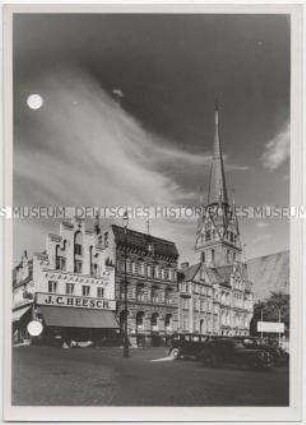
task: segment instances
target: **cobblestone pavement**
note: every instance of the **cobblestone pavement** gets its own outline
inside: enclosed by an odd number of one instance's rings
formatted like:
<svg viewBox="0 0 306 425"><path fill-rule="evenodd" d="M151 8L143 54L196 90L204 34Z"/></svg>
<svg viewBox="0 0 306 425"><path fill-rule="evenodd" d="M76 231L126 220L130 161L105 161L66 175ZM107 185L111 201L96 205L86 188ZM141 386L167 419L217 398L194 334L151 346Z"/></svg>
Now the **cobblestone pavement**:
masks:
<svg viewBox="0 0 306 425"><path fill-rule="evenodd" d="M88 348L67 350L50 347L18 347L13 350L13 392L12 397L14 405L75 405L158 406L225 406L234 405L273 406L288 405L289 394L289 380L288 367L276 368L270 371L255 371L230 367L224 367L216 369L205 368L199 362L187 360L151 362L166 355L166 348L132 349L130 358L124 360L121 348L107 348L99 350Z"/></svg>

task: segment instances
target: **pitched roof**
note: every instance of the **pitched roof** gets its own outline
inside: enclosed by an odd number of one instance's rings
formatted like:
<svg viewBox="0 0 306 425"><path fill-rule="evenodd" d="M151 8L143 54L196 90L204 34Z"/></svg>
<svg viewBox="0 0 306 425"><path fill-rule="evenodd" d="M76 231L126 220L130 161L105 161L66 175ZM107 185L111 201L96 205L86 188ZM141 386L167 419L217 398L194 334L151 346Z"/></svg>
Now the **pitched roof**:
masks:
<svg viewBox="0 0 306 425"><path fill-rule="evenodd" d="M205 269L205 271L208 276L210 283L215 284L213 283L218 283L224 286L230 287L230 277L233 272L233 266L229 265L218 267L208 267L201 263L197 263L185 268L184 268L179 271L182 276L182 280L187 281L192 281L195 277L202 265ZM241 270L242 276L246 281L247 284L246 289L250 291L251 289L251 283L248 278L247 265L243 263Z"/></svg>
<svg viewBox="0 0 306 425"><path fill-rule="evenodd" d="M153 247L153 252L156 254L174 258L177 259L179 255L177 248L174 242L170 241L130 229L127 229L127 232L125 236L125 229L121 226L113 224L112 227L114 233L115 239L116 244L124 244L126 239L129 246L142 249L149 252L150 246Z"/></svg>
<svg viewBox="0 0 306 425"><path fill-rule="evenodd" d="M290 262L290 258L289 251L283 251L277 253L252 259L247 261L250 279L253 283L253 289L256 300L263 300L267 298L271 295L271 292L280 292L288 294L290 289L290 272L289 268Z"/></svg>
<svg viewBox="0 0 306 425"><path fill-rule="evenodd" d="M201 264L200 262L198 263L197 263L179 270L179 272L182 276L184 281L192 281L195 277L200 268Z"/></svg>

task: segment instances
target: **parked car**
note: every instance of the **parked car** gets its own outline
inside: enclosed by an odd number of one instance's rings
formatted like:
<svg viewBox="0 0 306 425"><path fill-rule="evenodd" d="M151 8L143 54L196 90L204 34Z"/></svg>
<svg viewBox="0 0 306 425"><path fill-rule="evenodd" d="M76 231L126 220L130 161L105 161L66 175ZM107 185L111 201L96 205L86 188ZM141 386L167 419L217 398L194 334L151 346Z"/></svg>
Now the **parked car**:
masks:
<svg viewBox="0 0 306 425"><path fill-rule="evenodd" d="M209 336L188 333L184 334L177 333L172 336L170 343L169 354L173 359L186 358L199 358L202 351L203 345L209 340Z"/></svg>
<svg viewBox="0 0 306 425"><path fill-rule="evenodd" d="M242 342L246 348L255 349L263 349L269 352L272 358L274 365L278 365L285 364L289 361L289 354L279 345L278 341L274 340L263 340L257 337L236 337L234 338Z"/></svg>
<svg viewBox="0 0 306 425"><path fill-rule="evenodd" d="M252 368L261 369L265 368L266 369L270 368L273 364L273 357L266 348L258 346L248 347L241 341L234 338L217 338L206 342L203 346L199 357L204 364L208 366L219 366L225 364L236 364L242 366L244 365Z"/></svg>

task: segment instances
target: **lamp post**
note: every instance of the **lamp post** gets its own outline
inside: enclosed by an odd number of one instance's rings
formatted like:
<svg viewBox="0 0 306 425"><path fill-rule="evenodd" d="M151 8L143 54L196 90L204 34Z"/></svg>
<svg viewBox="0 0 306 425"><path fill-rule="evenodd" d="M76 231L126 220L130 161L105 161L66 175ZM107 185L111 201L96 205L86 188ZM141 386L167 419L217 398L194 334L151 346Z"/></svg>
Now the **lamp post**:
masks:
<svg viewBox="0 0 306 425"><path fill-rule="evenodd" d="M129 350L128 329L128 318L127 297L127 235L128 219L128 215L126 210L123 216L123 218L124 236L125 234L124 241L124 312L125 310L124 319L124 338L123 357L128 359L129 355Z"/></svg>

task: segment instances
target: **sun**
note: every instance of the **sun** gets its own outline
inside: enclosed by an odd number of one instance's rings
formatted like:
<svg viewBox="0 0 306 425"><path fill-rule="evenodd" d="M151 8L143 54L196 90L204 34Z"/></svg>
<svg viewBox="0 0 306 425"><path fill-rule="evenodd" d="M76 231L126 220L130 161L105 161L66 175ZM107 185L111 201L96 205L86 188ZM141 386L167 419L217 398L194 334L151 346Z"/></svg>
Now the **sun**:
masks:
<svg viewBox="0 0 306 425"><path fill-rule="evenodd" d="M40 109L42 107L43 103L43 99L41 95L37 94L30 94L27 99L27 103L28 107L34 110Z"/></svg>

